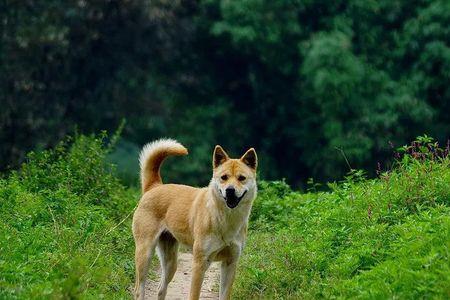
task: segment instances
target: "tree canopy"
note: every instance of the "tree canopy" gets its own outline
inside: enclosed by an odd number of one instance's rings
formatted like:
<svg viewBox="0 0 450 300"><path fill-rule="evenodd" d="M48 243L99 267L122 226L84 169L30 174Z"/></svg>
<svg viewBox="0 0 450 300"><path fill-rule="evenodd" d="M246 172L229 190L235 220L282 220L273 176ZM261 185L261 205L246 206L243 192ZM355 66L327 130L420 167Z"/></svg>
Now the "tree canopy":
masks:
<svg viewBox="0 0 450 300"><path fill-rule="evenodd" d="M30 1L22 2L2 0L0 11L1 27L0 44L0 165L4 169L17 166L29 149L50 147L75 128L82 132L93 132L101 129L114 130L123 118L128 119L122 138L138 146L161 136L175 137L190 149L190 157L170 166L176 175L171 178L199 184L199 176L209 174L211 154L214 144L221 144L237 157L250 146L255 147L260 157L262 175L269 179L285 177L291 184L300 184L310 177L325 180L338 178L349 169L342 152L353 168L375 169L377 163L388 159L390 151L389 143L399 146L418 135L426 133L445 143L450 135L450 2L442 0L387 1L261 0L236 1L218 0L190 1L147 0L129 1Z"/></svg>

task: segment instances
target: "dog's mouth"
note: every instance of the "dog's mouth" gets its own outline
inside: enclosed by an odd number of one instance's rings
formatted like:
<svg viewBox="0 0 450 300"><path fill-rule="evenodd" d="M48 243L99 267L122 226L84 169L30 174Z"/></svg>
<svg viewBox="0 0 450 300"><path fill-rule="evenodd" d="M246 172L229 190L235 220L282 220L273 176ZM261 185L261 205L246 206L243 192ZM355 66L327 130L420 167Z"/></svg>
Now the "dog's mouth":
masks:
<svg viewBox="0 0 450 300"><path fill-rule="evenodd" d="M226 205L230 208L235 208L239 203L245 195L247 193L247 189L240 197L238 197L234 194L230 195L228 195L225 197L224 198L226 202Z"/></svg>

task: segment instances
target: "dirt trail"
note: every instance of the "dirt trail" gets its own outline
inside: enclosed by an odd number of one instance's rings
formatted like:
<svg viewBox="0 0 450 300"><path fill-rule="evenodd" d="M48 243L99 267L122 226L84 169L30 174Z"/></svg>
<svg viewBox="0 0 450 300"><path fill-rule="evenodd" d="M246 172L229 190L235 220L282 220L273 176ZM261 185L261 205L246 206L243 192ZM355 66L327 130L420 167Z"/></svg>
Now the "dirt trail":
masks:
<svg viewBox="0 0 450 300"><path fill-rule="evenodd" d="M178 256L178 267L174 278L169 285L166 300L181 300L188 299L191 279L192 274L191 270L192 260L192 254L180 252ZM218 299L219 266L217 262L213 262L207 272L202 286L202 290L200 299ZM149 300L152 299L157 299L157 293L159 281L159 275L156 280L152 280L147 282L145 295L145 299ZM158 274L160 274L160 270L158 270Z"/></svg>

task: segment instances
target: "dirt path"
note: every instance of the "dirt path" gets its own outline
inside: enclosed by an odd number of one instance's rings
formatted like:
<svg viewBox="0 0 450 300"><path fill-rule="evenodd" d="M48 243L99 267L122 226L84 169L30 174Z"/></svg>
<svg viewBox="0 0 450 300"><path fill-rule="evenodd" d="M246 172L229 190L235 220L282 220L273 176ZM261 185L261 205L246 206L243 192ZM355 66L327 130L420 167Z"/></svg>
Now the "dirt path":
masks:
<svg viewBox="0 0 450 300"><path fill-rule="evenodd" d="M166 300L181 300L188 299L189 292L192 272L191 274L192 254L180 252L178 256L178 267L174 278L169 285ZM207 272L202 286L202 290L200 299L218 299L219 264L216 262L212 264ZM159 281L159 275L156 280L152 280L147 282L145 295L147 300L153 299L157 299L157 293ZM161 272L158 269L158 274Z"/></svg>

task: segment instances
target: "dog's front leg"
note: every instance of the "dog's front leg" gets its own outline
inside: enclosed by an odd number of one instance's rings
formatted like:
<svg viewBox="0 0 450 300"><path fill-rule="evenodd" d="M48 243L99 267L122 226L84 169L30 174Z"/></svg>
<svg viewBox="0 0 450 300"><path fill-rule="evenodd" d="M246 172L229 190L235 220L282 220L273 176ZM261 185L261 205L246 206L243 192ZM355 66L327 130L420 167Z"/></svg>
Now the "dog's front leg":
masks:
<svg viewBox="0 0 450 300"><path fill-rule="evenodd" d="M206 255L204 255L203 251L194 247L193 252L193 258L192 279L191 284L190 295L189 300L198 300L201 292L201 288L206 270L208 269L210 263L208 260Z"/></svg>
<svg viewBox="0 0 450 300"><path fill-rule="evenodd" d="M222 261L221 266L220 287L219 300L226 300L231 299L231 293L233 282L234 282L237 265L240 254L239 247L235 246L236 247L231 247L230 256Z"/></svg>
<svg viewBox="0 0 450 300"><path fill-rule="evenodd" d="M231 299L231 293L232 285L234 281L237 265L237 260L234 261L230 263L226 261L223 261L221 265L220 291L220 294L219 299L222 300L226 300Z"/></svg>

